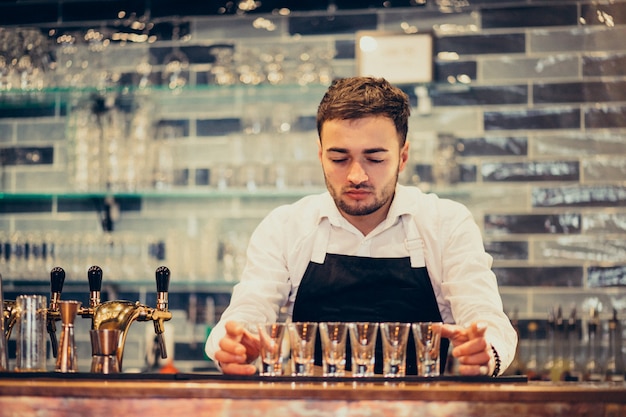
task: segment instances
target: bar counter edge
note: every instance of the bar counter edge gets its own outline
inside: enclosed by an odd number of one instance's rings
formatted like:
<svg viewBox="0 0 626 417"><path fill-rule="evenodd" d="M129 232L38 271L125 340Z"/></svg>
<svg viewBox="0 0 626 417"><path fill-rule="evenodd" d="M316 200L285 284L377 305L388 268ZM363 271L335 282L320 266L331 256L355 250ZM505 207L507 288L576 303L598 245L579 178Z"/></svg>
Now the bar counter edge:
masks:
<svg viewBox="0 0 626 417"><path fill-rule="evenodd" d="M215 377L186 379L108 379L37 377L29 379L27 374L15 378L0 375L0 417L112 416L142 413L152 416L207 415L232 416L349 417L432 416L479 417L504 416L511 417L532 416L536 417L581 416L626 417L626 383L602 383L500 382L496 378L488 382L481 380L474 382L449 380L428 382L400 381L372 381L344 380L336 382L327 380L320 381L233 379Z"/></svg>

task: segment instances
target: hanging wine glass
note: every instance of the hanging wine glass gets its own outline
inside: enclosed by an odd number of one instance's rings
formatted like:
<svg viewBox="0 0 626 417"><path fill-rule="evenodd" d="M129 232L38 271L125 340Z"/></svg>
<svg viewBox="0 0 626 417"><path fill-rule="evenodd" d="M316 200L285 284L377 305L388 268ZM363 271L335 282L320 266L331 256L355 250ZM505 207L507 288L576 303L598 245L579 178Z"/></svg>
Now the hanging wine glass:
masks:
<svg viewBox="0 0 626 417"><path fill-rule="evenodd" d="M174 44L172 52L164 58L164 69L162 73L162 79L165 85L167 85L170 90L179 90L187 85L189 76L189 58L180 50L179 43L179 33L180 29L177 24L173 29L172 40Z"/></svg>

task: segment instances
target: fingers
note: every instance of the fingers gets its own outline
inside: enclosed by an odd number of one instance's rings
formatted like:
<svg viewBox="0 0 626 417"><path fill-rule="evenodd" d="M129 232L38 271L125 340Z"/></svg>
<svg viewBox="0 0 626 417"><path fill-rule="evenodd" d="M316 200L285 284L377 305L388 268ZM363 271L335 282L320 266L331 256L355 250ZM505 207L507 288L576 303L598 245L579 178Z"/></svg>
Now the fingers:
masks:
<svg viewBox="0 0 626 417"><path fill-rule="evenodd" d="M243 375L253 375L256 371L256 367L248 363L255 358L253 343L249 334L241 325L235 322L228 322L225 324L226 334L219 342L220 350L215 352L215 359L220 365L222 372L226 374Z"/></svg>
<svg viewBox="0 0 626 417"><path fill-rule="evenodd" d="M224 374L237 375L254 375L258 369L254 365L248 364L226 363L220 363L221 369Z"/></svg>
<svg viewBox="0 0 626 417"><path fill-rule="evenodd" d="M452 354L459 362L458 372L463 375L487 375L489 371L488 365L490 360L489 345L485 337L487 326L480 323L474 322L468 327L460 331L456 338L456 341Z"/></svg>

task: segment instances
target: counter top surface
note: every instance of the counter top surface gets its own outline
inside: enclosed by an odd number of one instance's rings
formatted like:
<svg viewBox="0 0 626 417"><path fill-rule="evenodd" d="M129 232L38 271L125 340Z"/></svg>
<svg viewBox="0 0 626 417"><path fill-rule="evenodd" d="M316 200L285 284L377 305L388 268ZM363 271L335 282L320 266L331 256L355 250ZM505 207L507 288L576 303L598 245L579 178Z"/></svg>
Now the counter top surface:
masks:
<svg viewBox="0 0 626 417"><path fill-rule="evenodd" d="M395 379L373 378L304 378L232 377L224 375L156 375L134 374L127 375L53 374L29 374L1 373L0 378L0 396L37 396L91 398L194 398L283 399L313 399L353 401L373 400L470 401L497 402L510 401L521 402L606 402L626 404L626 383L561 383L526 381L524 377L497 378L479 377L405 378Z"/></svg>

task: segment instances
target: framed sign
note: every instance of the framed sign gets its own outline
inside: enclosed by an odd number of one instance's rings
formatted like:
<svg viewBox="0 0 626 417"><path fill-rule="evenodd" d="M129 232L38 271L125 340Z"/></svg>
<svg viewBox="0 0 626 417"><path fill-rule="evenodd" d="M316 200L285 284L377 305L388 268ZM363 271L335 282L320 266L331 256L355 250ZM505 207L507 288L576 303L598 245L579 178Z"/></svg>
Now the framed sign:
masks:
<svg viewBox="0 0 626 417"><path fill-rule="evenodd" d="M357 35L356 49L357 71L360 76L368 76L383 77L392 83L398 84L409 83L427 83L433 80L433 41L432 34L428 33L411 34L359 31Z"/></svg>

